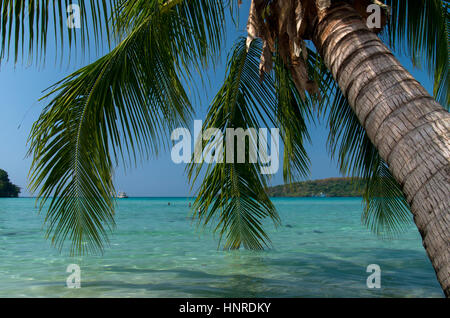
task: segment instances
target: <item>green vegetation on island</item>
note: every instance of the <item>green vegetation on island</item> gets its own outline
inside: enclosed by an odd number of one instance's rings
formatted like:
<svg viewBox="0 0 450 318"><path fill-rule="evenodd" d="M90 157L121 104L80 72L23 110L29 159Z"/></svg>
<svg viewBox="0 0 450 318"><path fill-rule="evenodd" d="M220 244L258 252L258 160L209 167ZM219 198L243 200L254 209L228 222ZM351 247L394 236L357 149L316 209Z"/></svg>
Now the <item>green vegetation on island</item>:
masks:
<svg viewBox="0 0 450 318"><path fill-rule="evenodd" d="M10 181L7 172L1 169L0 170L0 197L17 197L20 192L20 188L12 183Z"/></svg>
<svg viewBox="0 0 450 318"><path fill-rule="evenodd" d="M307 181L295 183L288 185L281 185L268 188L268 194L272 197L322 197L362 197L363 188L358 180L360 179L342 178L330 178L328 179Z"/></svg>

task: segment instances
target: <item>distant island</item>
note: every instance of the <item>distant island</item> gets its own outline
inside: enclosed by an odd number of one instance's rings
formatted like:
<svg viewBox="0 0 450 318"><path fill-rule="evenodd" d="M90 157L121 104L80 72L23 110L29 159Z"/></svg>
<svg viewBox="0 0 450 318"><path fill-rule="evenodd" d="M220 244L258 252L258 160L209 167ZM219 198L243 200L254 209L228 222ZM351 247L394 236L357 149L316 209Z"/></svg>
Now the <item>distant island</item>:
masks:
<svg viewBox="0 0 450 318"><path fill-rule="evenodd" d="M281 185L268 188L268 194L272 197L362 197L362 190L361 186L358 186L358 179L344 178L330 178L326 179L300 182L289 185Z"/></svg>
<svg viewBox="0 0 450 318"><path fill-rule="evenodd" d="M7 172L1 169L0 170L0 197L18 197L18 196L20 192L20 188L12 183L10 181Z"/></svg>

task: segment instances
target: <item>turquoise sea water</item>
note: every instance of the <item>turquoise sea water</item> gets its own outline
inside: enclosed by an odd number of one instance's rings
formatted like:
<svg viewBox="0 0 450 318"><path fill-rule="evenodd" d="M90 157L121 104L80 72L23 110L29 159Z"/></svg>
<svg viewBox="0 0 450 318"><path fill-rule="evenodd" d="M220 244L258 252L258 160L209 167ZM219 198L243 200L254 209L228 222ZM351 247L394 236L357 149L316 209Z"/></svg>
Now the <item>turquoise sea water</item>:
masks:
<svg viewBox="0 0 450 318"><path fill-rule="evenodd" d="M395 240L381 240L369 232L361 223L361 200L357 198L310 198L273 199L283 223L279 228L268 226L274 249L259 252L243 251L226 252L217 249L218 239L207 230L196 229L189 218L188 198L136 198L120 200L117 212L117 227L111 238L111 246L107 248L104 255L73 258L57 252L44 237L42 227L43 215L37 215L33 199L0 199L0 297L443 297L432 267L421 244L420 236L414 227ZM81 269L81 289L66 288L66 269L69 264L78 264ZM381 289L368 289L366 268L370 264L378 264L381 268Z"/></svg>

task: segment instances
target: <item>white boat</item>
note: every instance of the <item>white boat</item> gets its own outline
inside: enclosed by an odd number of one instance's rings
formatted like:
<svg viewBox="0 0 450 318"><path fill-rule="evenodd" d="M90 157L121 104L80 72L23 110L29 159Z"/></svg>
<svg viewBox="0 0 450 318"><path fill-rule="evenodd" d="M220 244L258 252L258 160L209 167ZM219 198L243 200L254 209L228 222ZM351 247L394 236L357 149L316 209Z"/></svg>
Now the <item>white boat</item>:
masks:
<svg viewBox="0 0 450 318"><path fill-rule="evenodd" d="M121 199L126 198L128 198L128 195L124 192L119 192L117 196L117 198Z"/></svg>

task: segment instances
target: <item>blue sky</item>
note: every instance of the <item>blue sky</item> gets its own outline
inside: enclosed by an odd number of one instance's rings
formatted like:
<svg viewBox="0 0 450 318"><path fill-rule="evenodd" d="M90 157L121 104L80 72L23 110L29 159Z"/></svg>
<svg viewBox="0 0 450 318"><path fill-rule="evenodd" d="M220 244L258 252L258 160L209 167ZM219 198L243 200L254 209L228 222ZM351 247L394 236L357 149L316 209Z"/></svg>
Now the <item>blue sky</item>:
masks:
<svg viewBox="0 0 450 318"><path fill-rule="evenodd" d="M55 62L56 47L50 42L47 51L47 61L45 66L27 65L20 60L16 66L12 61L3 61L0 70L0 168L8 172L11 180L22 188L22 196L29 196L27 177L31 161L26 155L28 150L27 143L28 135L33 123L38 117L46 102L37 101L43 96L44 90L67 75L101 55L91 52L91 57L85 59L72 57L70 64L67 55L62 62ZM170 158L170 151L166 151L150 161L142 163L135 167L126 170L120 165L116 171L115 179L116 189L125 191L132 196L186 196L190 194L184 165L175 165ZM207 107L220 87L225 75L226 54L237 37L245 34L245 22L248 12L248 5L246 1L240 10L240 24L238 29L233 23L228 23L227 38L227 50L222 56L221 62L214 70L207 70L211 83L205 88L200 90L201 96L195 104L196 114L195 119L204 119ZM312 143L306 146L311 159L311 179L317 179L340 176L336 162L331 161L326 149L327 130L324 123L318 123L310 126L310 133L312 137ZM432 93L432 83L424 71L413 69L409 59L403 57L399 57L404 66ZM284 183L280 167L280 172L271 179L273 185Z"/></svg>

